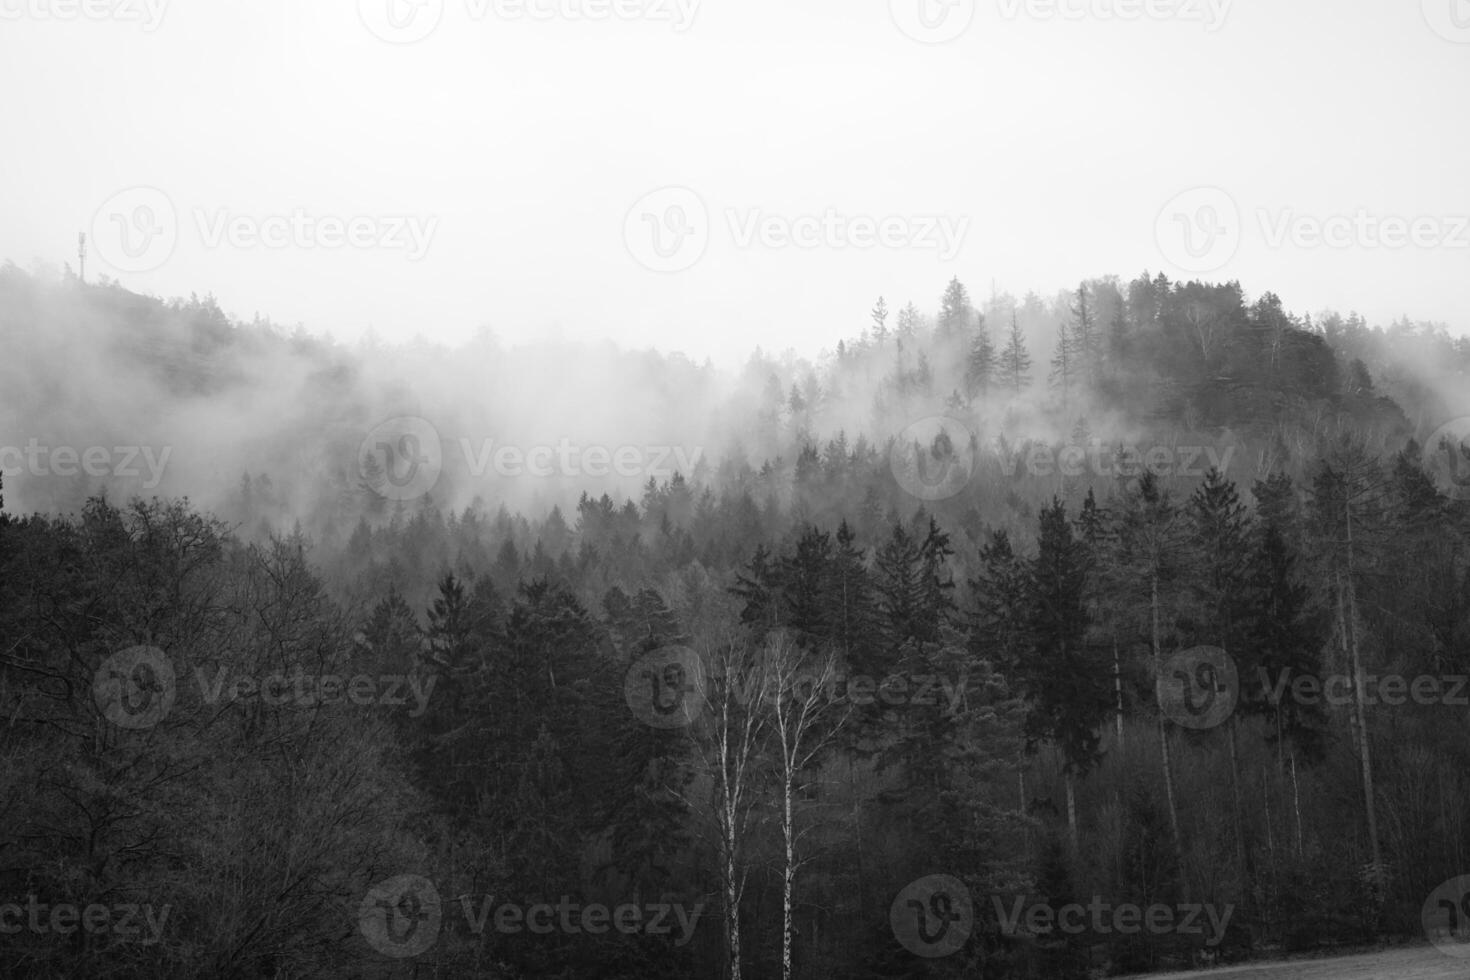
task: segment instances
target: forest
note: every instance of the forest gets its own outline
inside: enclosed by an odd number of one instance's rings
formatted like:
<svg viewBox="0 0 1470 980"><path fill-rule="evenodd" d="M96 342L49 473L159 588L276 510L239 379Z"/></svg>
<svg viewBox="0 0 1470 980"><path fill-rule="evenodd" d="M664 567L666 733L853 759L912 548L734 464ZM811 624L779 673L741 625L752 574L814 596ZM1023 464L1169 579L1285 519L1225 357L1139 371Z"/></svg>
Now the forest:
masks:
<svg viewBox="0 0 1470 980"><path fill-rule="evenodd" d="M864 299L852 331L817 360L758 351L734 374L655 352L504 348L489 331L466 348L344 346L269 322L227 316L211 297L163 300L58 272L3 267L0 287L0 973L7 977L990 978L1089 978L1414 942L1460 943L1469 935L1470 728L1470 343L1433 324L1290 313L1276 294L1152 274L1091 279L1051 296L973 295L956 277L924 309ZM682 448L636 476L486 474L454 446L490 435L529 445ZM394 447L371 434L404 417L428 427L433 486L394 481ZM162 479L76 466L97 447L170 449ZM71 466L36 467L25 446L71 447Z"/></svg>

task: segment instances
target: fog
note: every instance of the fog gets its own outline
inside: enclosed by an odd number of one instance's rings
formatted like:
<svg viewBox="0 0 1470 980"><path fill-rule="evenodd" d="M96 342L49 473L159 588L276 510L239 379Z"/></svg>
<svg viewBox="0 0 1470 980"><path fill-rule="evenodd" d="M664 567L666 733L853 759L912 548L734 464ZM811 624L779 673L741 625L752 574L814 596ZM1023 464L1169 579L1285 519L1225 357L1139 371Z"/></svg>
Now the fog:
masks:
<svg viewBox="0 0 1470 980"><path fill-rule="evenodd" d="M967 320L1003 349L1014 315L1032 359L1029 381L1019 393L993 386L972 398L964 395L971 331L948 335L935 325L939 303L889 303L881 341L872 315L853 310L854 329L838 351L769 353L753 349L740 371L693 363L682 355L565 340L507 343L485 328L466 344L388 343L372 336L350 346L263 319L232 321L211 298L162 301L39 268L31 275L11 265L0 280L0 318L7 355L0 370L6 508L13 512L77 510L88 494L183 496L225 516L259 511L266 523L242 528L247 537L291 529L321 530L339 504L372 486L390 508L428 502L457 511L474 502L540 519L557 505L567 511L584 494L638 500L650 478L663 485L676 475L718 490L721 465L788 468L807 444L820 451L837 436L889 453L893 437L929 442L944 417L957 443L970 436L979 461L1015 475L1027 468L1026 447L1150 445L1195 447L1202 463L1226 460L1244 485L1309 454L1325 420L1299 419L1270 432L1152 422L1128 411L1121 397L1155 382L1146 371L1114 380L1110 397L1059 394L1050 360L1061 326L1077 317L1075 290L1060 290L1048 300L996 291L975 301ZM1442 327L1402 324L1374 333L1357 318L1328 313L1296 320L1367 363L1381 391L1400 400L1411 427L1376 426L1379 449L1393 453L1410 434L1422 440L1446 419L1470 413L1464 378L1444 355L1455 346ZM1119 316L1124 292L1115 276L1087 283L1091 315L1100 326ZM904 381L927 370L928 382Z"/></svg>

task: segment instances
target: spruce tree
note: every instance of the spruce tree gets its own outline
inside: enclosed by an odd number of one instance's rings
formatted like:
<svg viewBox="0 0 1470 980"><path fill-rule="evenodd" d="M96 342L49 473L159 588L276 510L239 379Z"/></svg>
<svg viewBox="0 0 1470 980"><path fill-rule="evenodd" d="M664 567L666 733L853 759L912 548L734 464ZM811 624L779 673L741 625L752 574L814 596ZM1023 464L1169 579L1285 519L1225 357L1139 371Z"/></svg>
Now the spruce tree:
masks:
<svg viewBox="0 0 1470 980"><path fill-rule="evenodd" d="M826 587L832 571L832 544L830 534L808 525L799 537L791 554L780 559L779 578L784 614L783 625L794 631L797 642L808 650L823 645L830 639L830 625L827 618Z"/></svg>
<svg viewBox="0 0 1470 980"><path fill-rule="evenodd" d="M1014 310L1011 325L1006 345L999 358L998 367L999 383L1010 390L1017 396L1030 384L1031 357L1027 349L1024 335L1020 327Z"/></svg>
<svg viewBox="0 0 1470 980"><path fill-rule="evenodd" d="M1051 372L1048 379L1051 387L1060 392L1062 409L1066 411L1070 405L1071 395L1077 383L1078 367L1075 341L1068 326L1064 323L1060 327L1051 362Z"/></svg>
<svg viewBox="0 0 1470 980"><path fill-rule="evenodd" d="M941 300L941 307L937 322L937 331L940 338L947 338L965 335L973 317L973 307L967 289L956 276L950 282Z"/></svg>
<svg viewBox="0 0 1470 980"><path fill-rule="evenodd" d="M967 358L965 378L967 396L971 398L987 393L995 379L998 364L996 350L983 317L978 322Z"/></svg>
<svg viewBox="0 0 1470 980"><path fill-rule="evenodd" d="M1238 678L1250 676L1256 672L1258 650L1250 643L1247 602L1250 573L1250 527L1247 513L1234 484L1213 466L1189 502L1188 515L1193 549L1197 557L1191 590L1199 609L1198 640L1204 645L1223 648L1235 663ZM1225 732L1231 769L1232 813L1242 891L1249 891L1252 877L1251 848L1244 811L1238 740L1239 712L1231 714Z"/></svg>
<svg viewBox="0 0 1470 980"><path fill-rule="evenodd" d="M870 315L875 344L880 349L885 345L889 334L887 323L889 312L885 299L880 296Z"/></svg>
<svg viewBox="0 0 1470 980"><path fill-rule="evenodd" d="M1068 791L1068 821L1074 847L1078 844L1078 826L1075 805L1075 779L1086 775L1100 759L1100 730L1111 705L1111 667L1086 643L1089 620L1086 604L1087 556L1083 543L1076 538L1062 502L1057 498L1041 514L1037 557L1032 561L1028 629L1030 644L1019 670L1022 691L1029 707L1025 730L1031 741L1050 740L1061 750Z"/></svg>

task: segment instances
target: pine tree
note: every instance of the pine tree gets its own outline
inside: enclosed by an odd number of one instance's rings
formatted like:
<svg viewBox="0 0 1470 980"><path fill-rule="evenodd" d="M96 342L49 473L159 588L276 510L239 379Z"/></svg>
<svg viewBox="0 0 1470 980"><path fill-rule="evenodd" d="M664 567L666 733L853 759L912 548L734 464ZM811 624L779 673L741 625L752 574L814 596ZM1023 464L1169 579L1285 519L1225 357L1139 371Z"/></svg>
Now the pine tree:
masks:
<svg viewBox="0 0 1470 980"><path fill-rule="evenodd" d="M1029 572L1023 559L1015 553L1006 531L997 529L980 549L978 573L970 584L977 605L973 611L970 646L973 652L989 660L999 669L1011 676L1018 670L1028 646L1030 624L1027 609L1029 594Z"/></svg>
<svg viewBox="0 0 1470 980"><path fill-rule="evenodd" d="M786 613L782 606L780 558L772 555L765 545L758 545L745 569L736 573L736 582L728 591L745 601L740 614L741 621L753 629L758 639L763 638L766 633L783 625L786 619Z"/></svg>
<svg viewBox="0 0 1470 980"><path fill-rule="evenodd" d="M521 558L513 540L507 537L502 543L497 553L493 569L498 584L502 589L513 592L520 582L521 570Z"/></svg>
<svg viewBox="0 0 1470 980"><path fill-rule="evenodd" d="M446 572L438 582L438 597L433 600L427 614L428 624L426 635L430 656L444 669L456 670L464 666L473 655L477 632L464 584L451 572Z"/></svg>
<svg viewBox="0 0 1470 980"><path fill-rule="evenodd" d="M375 453L370 452L361 457L359 487L363 494L365 513L375 517L381 516L386 510L387 498L384 493L386 482L386 472ZM253 502L250 492L250 478L248 473L244 476L242 499L247 512Z"/></svg>
<svg viewBox="0 0 1470 980"><path fill-rule="evenodd" d="M1142 631L1149 639L1153 680L1157 681L1164 668L1163 646L1166 621L1172 607L1171 600L1185 560L1185 529L1181 514L1166 490L1161 489L1153 472L1146 470L1135 487L1123 496L1119 514L1117 567L1128 587L1120 596L1129 612L1143 625ZM1173 754L1163 713L1158 714L1156 723L1163 777L1175 859L1182 862L1183 849L1173 771Z"/></svg>
<svg viewBox="0 0 1470 980"><path fill-rule="evenodd" d="M993 383L997 368L997 354L983 317L979 317L967 360L965 380L967 395L971 398L987 393Z"/></svg>
<svg viewBox="0 0 1470 980"><path fill-rule="evenodd" d="M1371 728L1367 704L1367 644L1360 600L1366 566L1380 559L1386 532L1387 481L1377 460L1371 456L1360 438L1344 435L1338 443L1327 448L1319 462L1312 486L1311 536L1322 580L1326 583L1338 644L1346 669L1351 673L1354 702L1350 720L1358 762L1367 826L1370 860L1366 871L1375 888L1383 886L1385 873L1379 833Z"/></svg>
<svg viewBox="0 0 1470 980"><path fill-rule="evenodd" d="M803 416L807 408L807 404L797 385L793 383L790 388L787 404L788 411L793 421Z"/></svg>
<svg viewBox="0 0 1470 980"><path fill-rule="evenodd" d="M1056 498L1041 514L1038 553L1031 566L1028 632L1031 643L1019 669L1020 685L1029 707L1026 723L1028 739L1053 741L1061 751L1068 792L1068 820L1074 851L1079 843L1075 799L1075 779L1086 775L1100 759L1100 729L1111 706L1111 668L1087 642L1089 618L1086 606L1087 557L1084 545L1076 538L1062 502Z"/></svg>
<svg viewBox="0 0 1470 980"><path fill-rule="evenodd" d="M875 596L864 553L855 546L855 534L844 519L837 530L826 584L824 620L828 625L833 646L851 668L867 674L872 667L871 658L875 650Z"/></svg>
<svg viewBox="0 0 1470 980"><path fill-rule="evenodd" d="M1102 338L1095 322L1095 316L1090 308L1087 284L1083 281L1076 293L1076 301L1071 310L1073 319L1072 332L1074 347L1073 354L1076 362L1074 370L1078 379L1095 386L1102 347Z"/></svg>
<svg viewBox="0 0 1470 980"><path fill-rule="evenodd" d="M1071 393L1075 386L1078 369L1075 341L1067 325L1062 323L1052 358L1049 379L1050 386L1061 393L1063 411L1066 411L1070 403Z"/></svg>
<svg viewBox="0 0 1470 980"><path fill-rule="evenodd" d="M874 340L877 347L881 350L886 343L889 333L887 322L889 311L885 299L880 296L870 315Z"/></svg>
<svg viewBox="0 0 1470 980"><path fill-rule="evenodd" d="M896 324L896 332L898 341L902 344L910 344L917 339L921 321L920 311L911 301L899 311Z"/></svg>
<svg viewBox="0 0 1470 980"><path fill-rule="evenodd" d="M388 593L376 602L359 635L359 646L375 667L386 672L409 673L419 666L418 662L422 635L412 609L397 588L390 585Z"/></svg>
<svg viewBox="0 0 1470 980"><path fill-rule="evenodd" d="M1226 649L1243 669L1251 669L1248 652L1242 639L1242 597L1248 572L1250 527L1247 511L1240 499L1236 486L1213 466L1189 502L1188 515L1193 544L1199 558L1192 588L1201 609L1201 620L1207 643Z"/></svg>
<svg viewBox="0 0 1470 980"><path fill-rule="evenodd" d="M1076 523L1078 536L1083 546L1087 568L1086 602L1091 620L1110 654L1116 735L1120 746L1124 743L1125 704L1120 636L1121 624L1115 600L1118 592L1118 569L1114 560L1117 553L1118 537L1114 519L1110 511L1098 505L1094 491L1089 487ZM1080 446L1084 443L1074 435L1074 442Z"/></svg>
<svg viewBox="0 0 1470 980"><path fill-rule="evenodd" d="M445 573L438 582L438 594L428 610L424 657L433 672L441 675L440 692L427 719L426 758L431 760L442 794L464 806L475 797L477 747L484 714L492 700L486 686L489 648L494 638L492 613L484 602L476 603L464 583L452 573Z"/></svg>
<svg viewBox="0 0 1470 980"><path fill-rule="evenodd" d="M1272 685L1281 679L1320 678L1322 670L1321 653L1328 640L1322 615L1316 610L1311 590L1303 580L1298 554L1290 543L1288 528L1258 512L1257 539L1252 550L1246 599L1248 642L1253 651L1254 673L1241 672L1241 713L1265 716L1269 722L1269 741L1277 747L1284 777L1286 750L1299 748L1315 759L1321 753L1326 722L1320 702L1285 696L1274 698Z"/></svg>
<svg viewBox="0 0 1470 980"><path fill-rule="evenodd" d="M1030 384L1031 357L1026 347L1024 335L1020 327L1014 310L1007 343L999 358L998 370L1000 384L1018 395Z"/></svg>
<svg viewBox="0 0 1470 980"><path fill-rule="evenodd" d="M937 332L942 339L964 334L968 329L973 316L973 307L967 289L955 276L950 282L942 298L940 311L937 322Z"/></svg>
<svg viewBox="0 0 1470 980"><path fill-rule="evenodd" d="M1191 586L1199 610L1203 644L1223 648L1235 663L1238 677L1255 674L1257 650L1249 643L1247 601L1250 572L1250 529L1247 513L1234 484L1213 466L1189 502L1188 514L1192 544L1198 559ZM1237 857L1242 883L1249 885L1252 879L1251 852L1244 813L1238 744L1239 713L1232 713L1225 731L1231 768L1232 807Z"/></svg>
<svg viewBox="0 0 1470 980"><path fill-rule="evenodd" d="M933 371L926 351L921 350L919 354L916 367L913 373L911 384L913 391L922 397L931 395L933 386Z"/></svg>
<svg viewBox="0 0 1470 980"><path fill-rule="evenodd" d="M883 631L889 652L897 652L907 643L937 642L941 625L948 621L956 608L952 596L953 583L947 579L946 562L952 554L948 538L931 518L924 538L920 540L900 523L893 524L888 541L880 548L876 557L875 585L884 622Z"/></svg>
<svg viewBox="0 0 1470 980"><path fill-rule="evenodd" d="M822 645L830 636L825 592L832 569L832 546L830 534L808 525L798 539L792 554L781 558L779 577L786 626L793 630L799 643L808 649Z"/></svg>
<svg viewBox="0 0 1470 980"><path fill-rule="evenodd" d="M689 766L689 743L683 732L653 728L627 711L618 713L612 742L617 763L610 774L607 801L615 855L609 872L624 876L636 889L659 893L669 887L680 851L691 842L685 797L693 774ZM625 672L642 657L666 647L686 645L691 640L661 595L653 589L641 589L631 600L619 587L612 587L603 599L609 630L619 651L618 668Z"/></svg>
<svg viewBox="0 0 1470 980"><path fill-rule="evenodd" d="M888 540L879 548L875 558L875 587L879 596L879 605L883 618L885 645L892 654L906 641L928 631L920 622L923 588L920 578L922 561L919 544L901 523L894 523Z"/></svg>
<svg viewBox="0 0 1470 980"><path fill-rule="evenodd" d="M921 549L923 594L922 613L934 631L932 636L923 638L938 641L941 630L949 625L957 609L953 596L954 585L947 564L954 554L949 535L941 529L934 517L929 517Z"/></svg>

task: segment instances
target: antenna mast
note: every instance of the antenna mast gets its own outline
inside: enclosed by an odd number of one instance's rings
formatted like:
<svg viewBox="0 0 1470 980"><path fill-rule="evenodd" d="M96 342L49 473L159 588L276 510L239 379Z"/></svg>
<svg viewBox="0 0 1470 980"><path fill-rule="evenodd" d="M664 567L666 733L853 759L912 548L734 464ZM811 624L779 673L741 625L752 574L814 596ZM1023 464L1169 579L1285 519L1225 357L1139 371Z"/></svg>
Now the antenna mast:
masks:
<svg viewBox="0 0 1470 980"><path fill-rule="evenodd" d="M81 282L85 284L85 266L87 251L86 238L86 234L83 232L78 235L79 276Z"/></svg>

